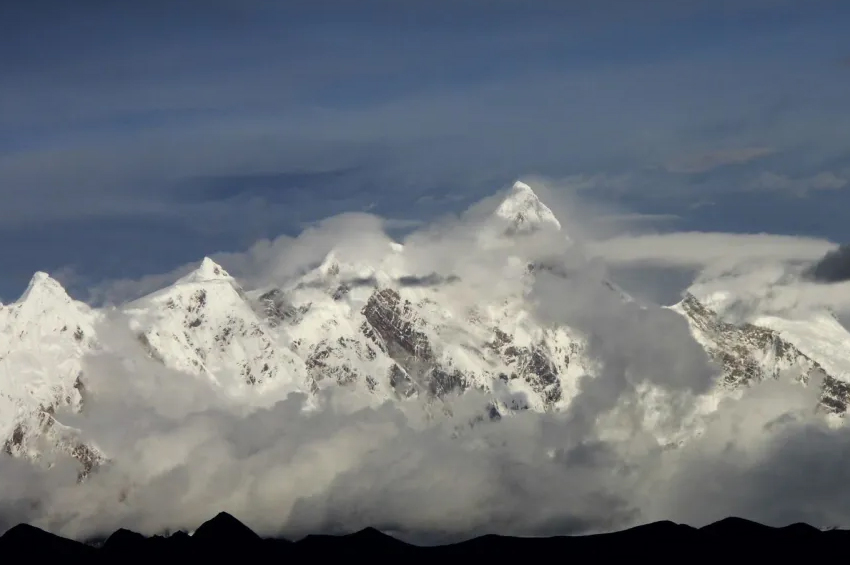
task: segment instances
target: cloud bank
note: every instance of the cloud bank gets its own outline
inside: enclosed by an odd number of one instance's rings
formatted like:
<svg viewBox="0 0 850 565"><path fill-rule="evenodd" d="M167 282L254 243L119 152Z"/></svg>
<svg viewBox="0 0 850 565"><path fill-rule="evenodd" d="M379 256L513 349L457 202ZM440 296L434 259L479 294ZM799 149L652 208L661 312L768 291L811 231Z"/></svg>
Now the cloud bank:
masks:
<svg viewBox="0 0 850 565"><path fill-rule="evenodd" d="M834 243L823 239L767 234L745 234L690 232L666 233L623 236L588 243L588 252L593 256L599 257L610 264L644 263L657 265L699 267L704 268L724 264L735 265L751 260L769 260L793 262L814 260L836 247Z"/></svg>
<svg viewBox="0 0 850 565"><path fill-rule="evenodd" d="M191 529L221 510L230 512L262 534L295 537L317 532L343 532L374 526L418 543L433 543L493 532L522 535L578 534L611 530L666 518L700 525L734 514L779 525L803 519L819 526L850 525L850 491L846 487L847 429L835 429L813 412L818 388L781 381L762 383L723 401L711 392L719 371L689 335L685 322L670 311L624 303L600 283L605 265L582 255L585 247L612 262L651 260L676 264L747 263L759 255L770 265L821 255L829 243L789 238L685 233L572 245L544 234L528 247L553 268L540 274L528 297L535 317L550 324L567 324L586 334L597 371L574 382L576 396L567 410L557 413L518 412L493 421L485 417L488 398L476 391L439 401L374 403L356 390L329 389L310 399L300 393L232 400L196 379L129 353L133 334L111 331L105 348L85 359L88 395L85 412L65 419L111 455L112 462L78 486L73 465L61 460L49 471L35 470L19 460L0 458L0 527L25 520L65 535L83 538L125 527L150 534L181 528ZM390 241L379 217L355 214L330 219L296 237L260 242L245 253L221 257L251 285L285 282L323 258L331 248L352 259L368 261ZM465 213L412 233L403 241L422 279L456 276L472 285L455 298L485 304L496 296L506 249L474 247L491 200ZM576 218L561 223L582 231ZM161 281L142 281L135 292Z"/></svg>

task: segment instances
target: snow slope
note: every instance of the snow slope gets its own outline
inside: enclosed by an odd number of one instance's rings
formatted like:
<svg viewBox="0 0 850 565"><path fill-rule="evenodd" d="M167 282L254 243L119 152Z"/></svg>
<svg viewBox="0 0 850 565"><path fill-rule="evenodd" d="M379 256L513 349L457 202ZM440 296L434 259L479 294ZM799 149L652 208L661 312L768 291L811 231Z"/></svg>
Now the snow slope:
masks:
<svg viewBox="0 0 850 565"><path fill-rule="evenodd" d="M0 308L0 437L4 442L4 452L37 460L42 449L39 444L45 442L80 459L86 470L102 458L95 446L83 446L76 439L76 430L64 427L56 421L54 414L61 409L79 410L83 407L84 392L81 358L98 347L94 330L99 314L84 304L71 299L59 283L43 272L38 272L32 278L24 294L14 303Z"/></svg>
<svg viewBox="0 0 850 565"><path fill-rule="evenodd" d="M518 181L513 186L510 193L497 208L495 215L508 223L510 233L529 233L545 229L561 231L561 224L550 209L542 203L529 185Z"/></svg>
<svg viewBox="0 0 850 565"><path fill-rule="evenodd" d="M305 363L263 321L250 304L240 286L225 270L210 259L206 257L197 269L169 287L126 305L124 311L130 319L130 325L146 352L169 367L206 378L214 385L231 394L239 394L245 391L245 384L256 385L262 388L285 387L296 391L306 375Z"/></svg>
<svg viewBox="0 0 850 565"><path fill-rule="evenodd" d="M832 316L814 312L810 319L798 320L783 319L773 316L755 316L752 321L734 324L726 321L705 303L712 304L710 298L702 301L688 292L685 299L670 308L685 317L695 338L722 367L725 385L732 388L751 385L768 378L794 377L804 383L817 373L823 376L821 406L833 414L845 414L850 400L850 376L847 372L842 349L850 346L850 335Z"/></svg>

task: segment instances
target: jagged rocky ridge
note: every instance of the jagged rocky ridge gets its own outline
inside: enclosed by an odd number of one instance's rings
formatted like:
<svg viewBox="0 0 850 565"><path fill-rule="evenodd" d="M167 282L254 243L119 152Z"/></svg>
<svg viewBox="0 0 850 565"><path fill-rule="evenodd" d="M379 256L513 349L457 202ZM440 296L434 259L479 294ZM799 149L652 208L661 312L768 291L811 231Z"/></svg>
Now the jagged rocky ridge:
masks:
<svg viewBox="0 0 850 565"><path fill-rule="evenodd" d="M42 272L35 275L20 301L0 308L0 433L6 453L50 466L56 454L65 453L79 460L81 481L109 456L77 430L61 424L63 411L84 412L86 391L85 359L110 350L109 334L129 330L134 337L134 351L121 351L121 355L139 355L199 380L236 399L246 395L300 391L313 395L327 387L346 387L368 395L376 401L436 401L470 389L482 390L492 398L485 414L492 419L517 410L555 411L567 408L575 395L581 377L594 374L595 360L589 357L584 336L572 328L540 322L527 302L527 294L538 271L551 271L553 267L512 254L510 243L545 232L568 241L557 219L526 184L516 183L493 214L492 232L505 249L506 278L511 284L498 300L486 304L458 302L449 298L452 289L467 283L454 275L411 273L402 246L391 242L382 260L364 265L333 252L311 271L277 286L246 291L225 269L206 257L193 272L160 291L109 311L94 309L71 299L60 284ZM805 382L824 366L766 327L727 324L691 294L673 309L688 320L694 336L723 367L724 387L738 387L786 373ZM836 414L845 412L850 389L843 375L825 375L821 404ZM632 299L607 280L598 284L616 300L627 302Z"/></svg>
<svg viewBox="0 0 850 565"><path fill-rule="evenodd" d="M698 300L693 294L687 293L685 297L674 309L686 317L696 337L710 355L722 365L724 386L732 388L751 385L765 379L777 379L787 374L806 384L817 372L823 376L820 406L831 413L844 415L850 401L850 384L834 375L829 374L822 365L802 352L793 344L782 338L778 331L750 323L734 324L723 321L718 314Z"/></svg>

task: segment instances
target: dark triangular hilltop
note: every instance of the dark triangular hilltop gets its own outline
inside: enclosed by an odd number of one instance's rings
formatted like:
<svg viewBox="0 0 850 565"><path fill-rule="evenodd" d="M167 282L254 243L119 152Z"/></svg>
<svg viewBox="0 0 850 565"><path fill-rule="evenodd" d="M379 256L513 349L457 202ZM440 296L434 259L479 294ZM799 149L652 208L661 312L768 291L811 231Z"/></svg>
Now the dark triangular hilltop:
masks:
<svg viewBox="0 0 850 565"><path fill-rule="evenodd" d="M0 538L0 555L5 560L7 556L25 556L30 560L41 562L46 562L53 559L60 559L63 563L72 562L84 562L95 557L98 550L85 544L63 538L26 524L20 524L6 531Z"/></svg>
<svg viewBox="0 0 850 565"><path fill-rule="evenodd" d="M241 544L242 543L254 543L261 539L258 535L233 516L225 512L221 512L217 516L201 525L194 533L192 537L193 541L205 544L214 545L223 544L224 542Z"/></svg>

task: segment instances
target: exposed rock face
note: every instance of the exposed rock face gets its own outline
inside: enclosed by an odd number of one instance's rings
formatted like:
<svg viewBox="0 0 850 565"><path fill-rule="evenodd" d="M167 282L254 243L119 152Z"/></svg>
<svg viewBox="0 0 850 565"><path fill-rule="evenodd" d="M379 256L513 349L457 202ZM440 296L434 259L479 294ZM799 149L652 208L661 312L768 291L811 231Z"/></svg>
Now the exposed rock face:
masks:
<svg viewBox="0 0 850 565"><path fill-rule="evenodd" d="M398 291L391 289L385 289L374 292L361 312L369 325L364 327L365 333L376 340L395 363L389 373L391 387L404 397L411 396L417 390L423 390L434 397L440 397L450 393L466 390L470 385L466 377L458 370L443 366L439 361L426 333L422 330L424 325L421 319L416 315L415 308L409 300L403 300Z"/></svg>
<svg viewBox="0 0 850 565"><path fill-rule="evenodd" d="M561 381L565 377L564 370L570 366L571 357L579 357L583 352L575 341L566 345L564 340L544 339L531 345L517 345L513 336L498 327L490 327L492 338L476 347L469 346L465 352L480 360L478 370L464 370L453 363L451 358L439 353L428 336L428 331L435 332L435 328L429 328L417 311L417 306L392 289L386 289L373 293L362 312L368 323L366 335L374 335L381 346L396 363L390 374L393 388L403 383L404 396L410 395L410 388L415 387L437 397L474 387L487 389L490 380L497 379L509 384L517 380L540 397L543 410L553 409L564 397ZM526 409L528 405L514 397L506 407L510 409ZM473 311L469 322L478 325L484 322Z"/></svg>
<svg viewBox="0 0 850 565"><path fill-rule="evenodd" d="M309 309L309 304L298 308L287 302L285 293L279 289L273 289L262 294L255 302L255 308L268 325L274 328L284 323L297 324Z"/></svg>
<svg viewBox="0 0 850 565"><path fill-rule="evenodd" d="M365 379L367 375L363 375L350 363L345 362L353 357L359 360L373 361L376 357L375 349L361 340L339 337L335 341L323 340L311 347L310 352L306 361L306 365L311 377L315 382L327 378L332 378L340 385L354 384L361 376Z"/></svg>
<svg viewBox="0 0 850 565"><path fill-rule="evenodd" d="M460 375L448 373L440 367L426 334L421 330L422 322L416 315L410 301L403 300L395 289L383 289L374 293L361 312L375 334L379 338L387 353L412 380L436 395L444 394L458 388L462 390L468 385Z"/></svg>
<svg viewBox="0 0 850 565"><path fill-rule="evenodd" d="M11 434L3 443L3 452L8 455L28 459L36 463L42 461L44 449L47 448L50 454L63 454L71 457L79 462L78 481L82 481L107 460L106 456L95 446L82 440L79 435L79 431L63 425L56 420L54 406L40 407L34 411L20 415Z"/></svg>
<svg viewBox="0 0 850 565"><path fill-rule="evenodd" d="M529 383L532 389L543 396L546 404L549 408L562 399L563 394L557 366L548 356L541 344L529 347L519 347L513 344L513 338L500 329L495 328L495 339L487 345L501 357L505 365L510 369L510 373L500 373L499 378L505 382L516 379L522 379ZM565 355L564 362L568 366L570 361L569 355Z"/></svg>
<svg viewBox="0 0 850 565"><path fill-rule="evenodd" d="M827 373L820 364L801 352L797 347L781 338L778 332L751 324L734 325L724 321L712 310L704 305L689 293L677 307L687 319L697 340L701 342L710 356L722 365L724 384L729 387L746 386L768 378L777 379L788 373L806 383L814 374L820 373L824 375L820 404L825 410L838 414L846 413L850 399L850 385Z"/></svg>

